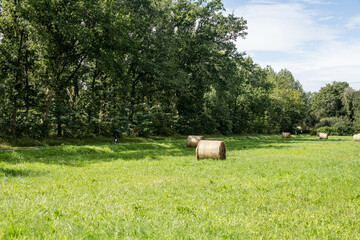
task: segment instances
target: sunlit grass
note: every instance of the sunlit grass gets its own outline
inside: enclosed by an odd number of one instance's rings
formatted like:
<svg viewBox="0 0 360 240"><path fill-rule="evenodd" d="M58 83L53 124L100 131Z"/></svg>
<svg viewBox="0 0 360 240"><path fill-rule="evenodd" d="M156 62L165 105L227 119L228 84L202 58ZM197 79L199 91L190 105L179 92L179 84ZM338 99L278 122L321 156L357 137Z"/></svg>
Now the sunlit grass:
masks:
<svg viewBox="0 0 360 240"><path fill-rule="evenodd" d="M167 139L160 141L118 144L66 145L34 150L0 152L0 238L55 239L112 239L116 238L185 239L292 239L296 238L311 239L327 238L336 239L360 239L360 142L351 142L351 137L334 137L321 141L312 136L295 136L290 139L283 139L279 136L244 136L223 138L227 147L227 160L195 160L194 149L186 148L184 140Z"/></svg>

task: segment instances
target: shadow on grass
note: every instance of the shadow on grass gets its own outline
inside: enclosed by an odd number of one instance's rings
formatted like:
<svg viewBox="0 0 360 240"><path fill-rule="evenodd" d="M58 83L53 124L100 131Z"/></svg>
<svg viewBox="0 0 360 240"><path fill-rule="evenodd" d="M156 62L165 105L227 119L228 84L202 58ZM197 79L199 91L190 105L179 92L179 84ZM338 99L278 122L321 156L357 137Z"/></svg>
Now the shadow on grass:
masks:
<svg viewBox="0 0 360 240"><path fill-rule="evenodd" d="M252 135L246 136L230 137L225 139L227 149L232 150L258 149L262 148L273 149L282 149L298 147L297 146L298 143L322 143L326 144L326 142L340 142L352 140L344 137L329 137L329 139L318 139L318 137L309 135L295 135L290 138L282 138L281 135Z"/></svg>
<svg viewBox="0 0 360 240"><path fill-rule="evenodd" d="M122 143L115 145L108 144L102 145L65 145L35 150L20 150L5 152L0 152L0 162L4 162L14 164L25 162L37 162L49 164L54 164L74 166L83 166L89 164L101 162L109 162L119 160L131 161L140 160L160 161L166 159L166 157L190 157L195 159L195 148L185 148L185 140L160 141L141 143ZM304 135L298 135L288 139L284 139L279 135L254 135L252 136L244 136L217 138L219 140L225 141L227 151L238 150L243 150L264 148L269 149L283 149L297 147L296 144L304 142L319 142L348 141L347 138L342 138L336 137L325 140L319 140L316 136Z"/></svg>
<svg viewBox="0 0 360 240"><path fill-rule="evenodd" d="M26 170L15 169L1 168L0 166L0 178L4 176L7 177L21 177L38 176L45 175L45 172L38 171Z"/></svg>
<svg viewBox="0 0 360 240"><path fill-rule="evenodd" d="M173 142L136 143L130 144L102 145L67 146L67 145L41 149L37 150L20 150L0 152L0 162L4 162L12 164L16 164L26 162L37 162L49 164L56 164L74 166L82 166L93 163L102 162L108 162L118 160L132 161L135 160L145 160L157 161L162 160L164 156L175 156L182 157L195 156L195 148L185 148L185 141L175 141Z"/></svg>
<svg viewBox="0 0 360 240"><path fill-rule="evenodd" d="M22 138L6 137L0 135L0 150L16 150L16 148L46 147L52 146L69 145L83 146L84 145L103 145L108 144L112 142L112 137L106 137L102 136L92 137L74 138L60 137L51 137L40 139L36 139L24 137ZM122 137L118 139L118 143L140 143L153 142L167 139L164 137L154 136L152 137ZM179 137L171 137L173 140Z"/></svg>

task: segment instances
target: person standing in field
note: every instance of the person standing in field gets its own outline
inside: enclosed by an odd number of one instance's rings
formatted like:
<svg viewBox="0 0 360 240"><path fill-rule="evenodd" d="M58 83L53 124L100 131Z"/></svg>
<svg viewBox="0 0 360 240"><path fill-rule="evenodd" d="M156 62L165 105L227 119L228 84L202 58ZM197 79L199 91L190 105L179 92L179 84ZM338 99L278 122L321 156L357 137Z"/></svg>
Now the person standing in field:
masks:
<svg viewBox="0 0 360 240"><path fill-rule="evenodd" d="M117 144L118 136L119 134L118 129L116 129L113 134L114 139L113 140L113 144Z"/></svg>

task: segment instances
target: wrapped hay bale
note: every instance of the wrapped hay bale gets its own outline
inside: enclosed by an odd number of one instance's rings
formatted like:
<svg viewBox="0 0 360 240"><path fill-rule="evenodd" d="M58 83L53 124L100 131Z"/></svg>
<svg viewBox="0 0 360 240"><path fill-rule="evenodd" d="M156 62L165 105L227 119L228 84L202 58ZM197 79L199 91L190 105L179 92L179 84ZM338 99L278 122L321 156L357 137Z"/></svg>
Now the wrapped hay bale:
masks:
<svg viewBox="0 0 360 240"><path fill-rule="evenodd" d="M289 132L282 132L282 138L290 138L291 137L291 133Z"/></svg>
<svg viewBox="0 0 360 240"><path fill-rule="evenodd" d="M353 136L353 141L360 141L360 134L357 134Z"/></svg>
<svg viewBox="0 0 360 240"><path fill-rule="evenodd" d="M186 142L186 146L189 147L197 147L199 141L201 140L205 140L204 136L188 136Z"/></svg>
<svg viewBox="0 0 360 240"><path fill-rule="evenodd" d="M226 157L226 150L225 143L222 141L216 141L200 140L198 144L196 150L196 158L197 160L201 159L210 158L221 159L225 159Z"/></svg>
<svg viewBox="0 0 360 240"><path fill-rule="evenodd" d="M318 133L319 140L320 139L328 139L328 134L326 133Z"/></svg>

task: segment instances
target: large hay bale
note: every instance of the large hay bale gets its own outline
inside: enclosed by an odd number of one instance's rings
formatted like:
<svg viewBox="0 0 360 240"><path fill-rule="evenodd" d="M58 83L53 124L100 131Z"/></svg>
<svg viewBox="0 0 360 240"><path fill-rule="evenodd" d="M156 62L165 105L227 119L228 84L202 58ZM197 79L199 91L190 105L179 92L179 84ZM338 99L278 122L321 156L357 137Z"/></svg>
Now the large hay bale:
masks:
<svg viewBox="0 0 360 240"><path fill-rule="evenodd" d="M186 140L186 146L189 147L195 147L193 148L197 147L199 141L201 140L205 140L204 136L188 136Z"/></svg>
<svg viewBox="0 0 360 240"><path fill-rule="evenodd" d="M226 157L226 150L225 143L222 141L218 141L200 140L198 144L196 150L196 158L197 160L201 159L210 158L221 159L225 159Z"/></svg>
<svg viewBox="0 0 360 240"><path fill-rule="evenodd" d="M360 141L360 134L355 134L353 137L353 141Z"/></svg>
<svg viewBox="0 0 360 240"><path fill-rule="evenodd" d="M326 133L318 133L319 140L320 139L328 139L328 134Z"/></svg>
<svg viewBox="0 0 360 240"><path fill-rule="evenodd" d="M282 138L290 138L291 137L291 133L289 132L282 132Z"/></svg>

